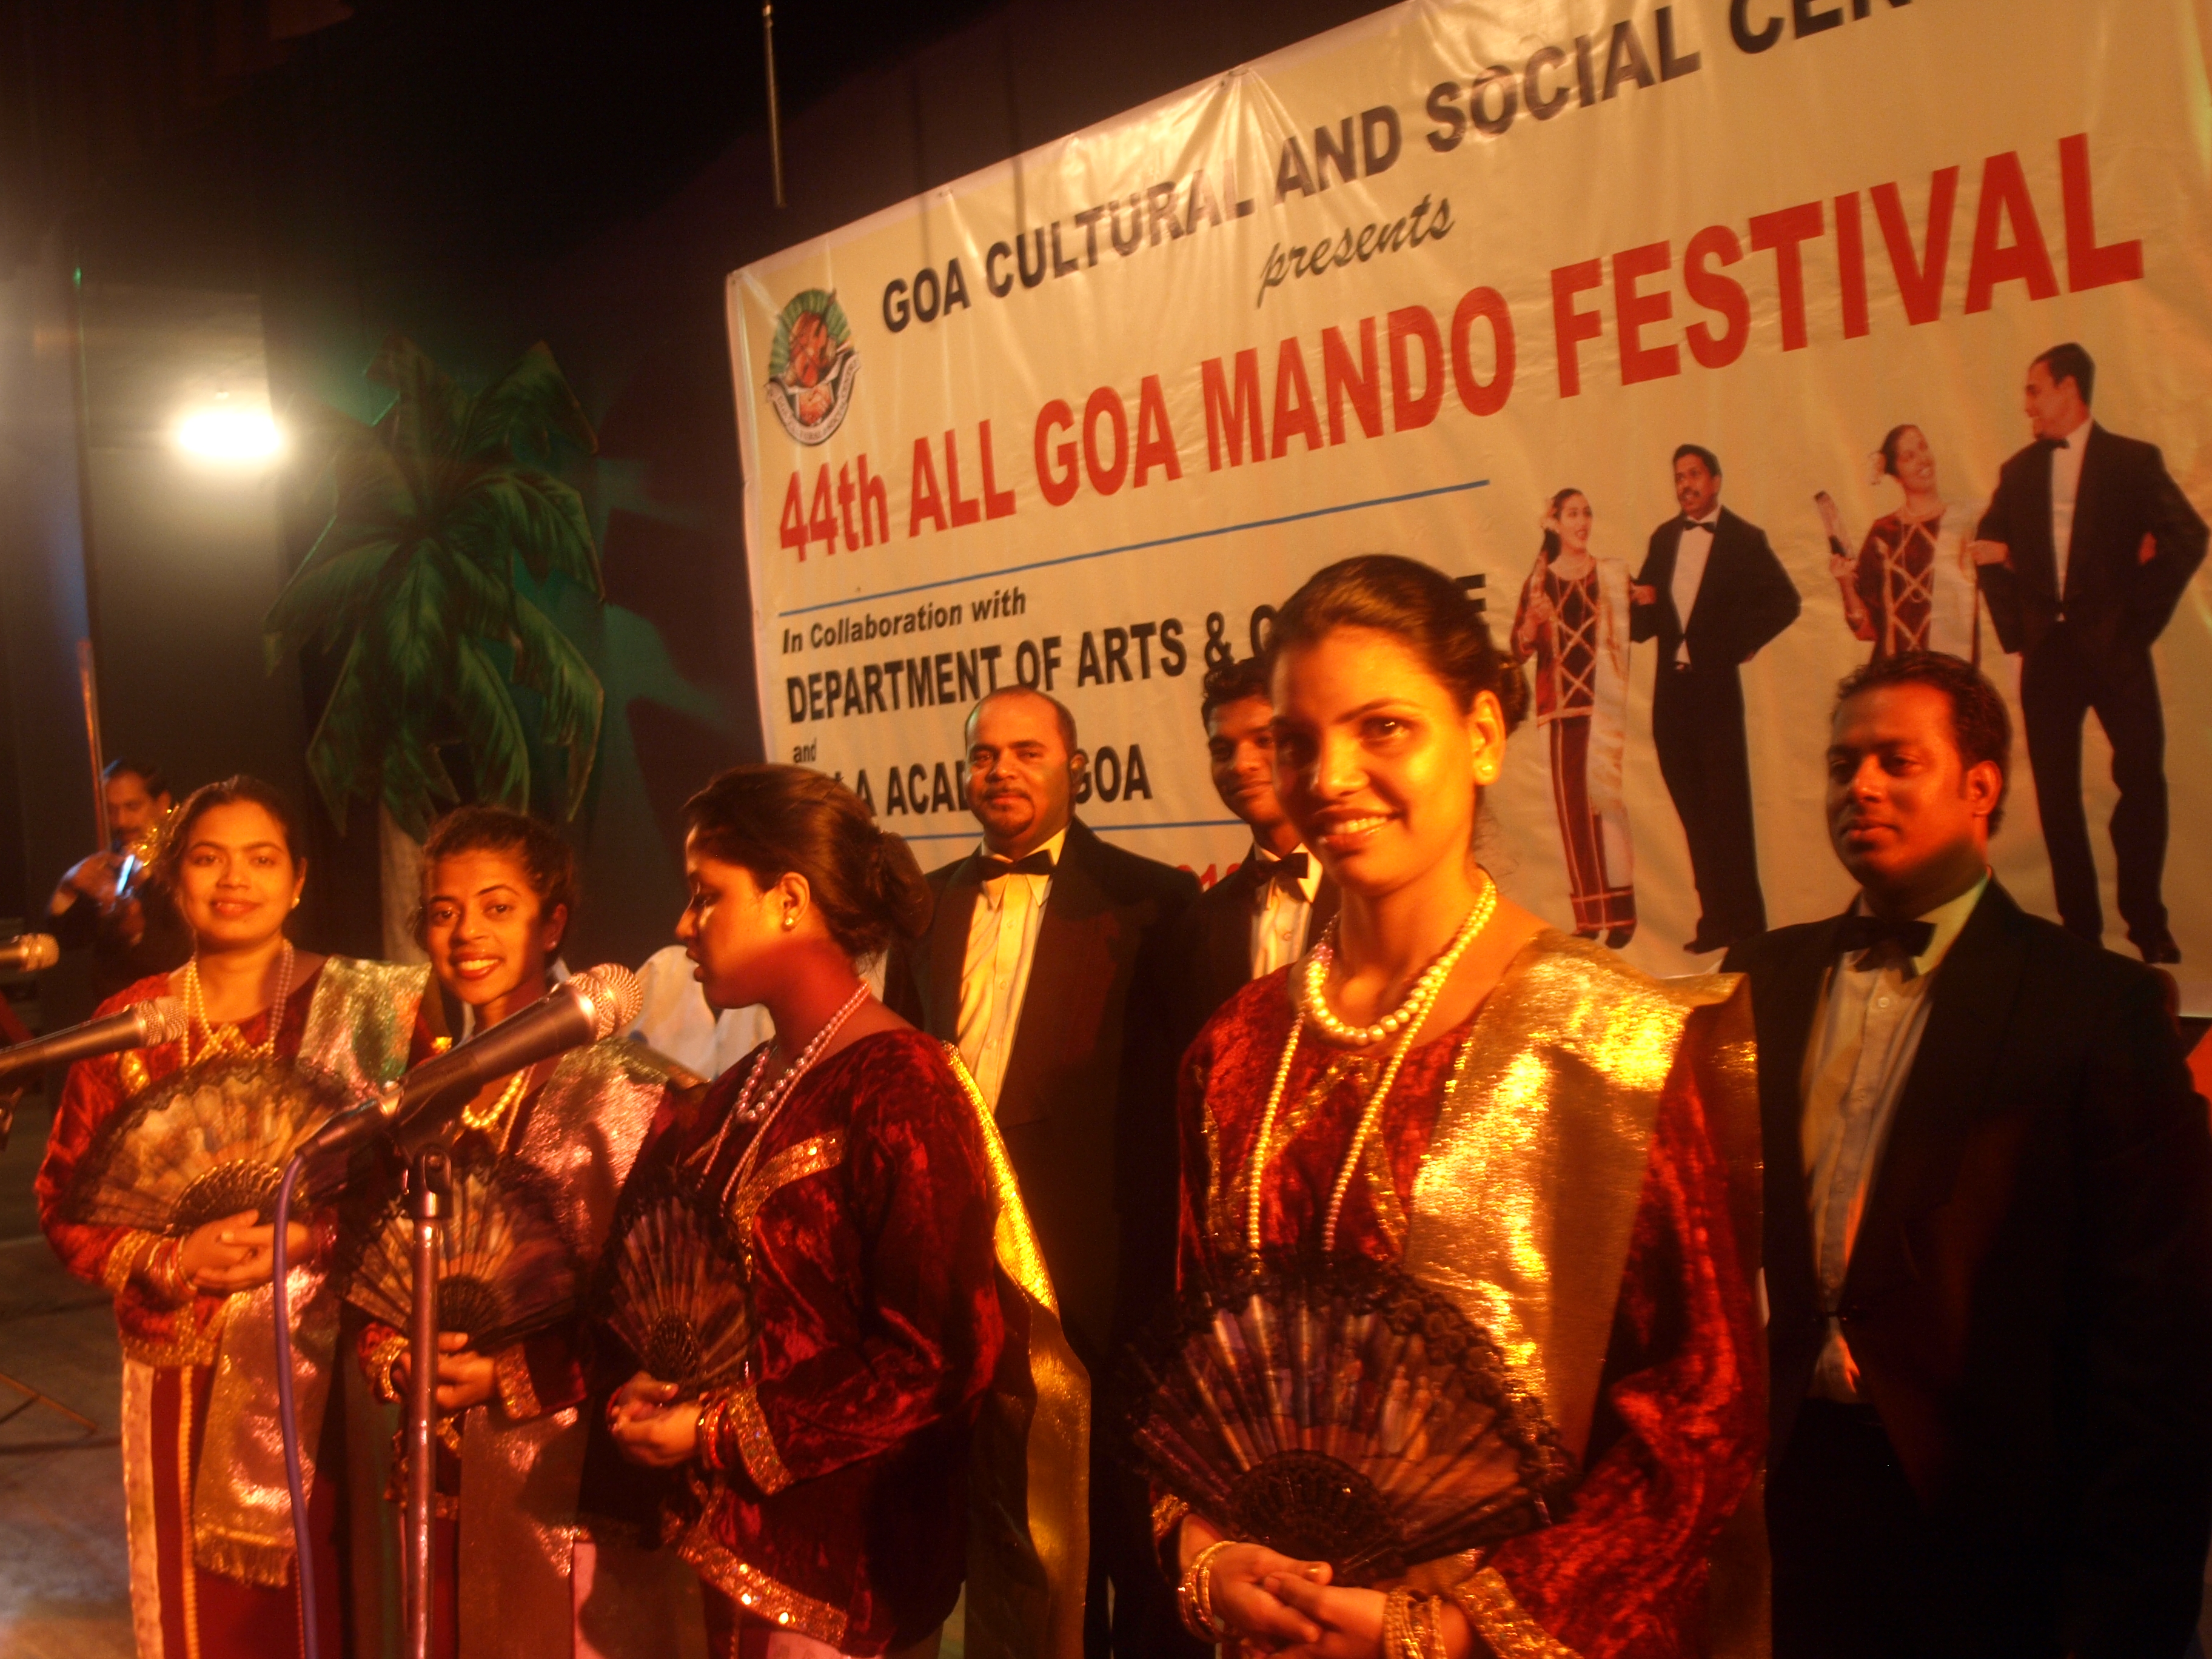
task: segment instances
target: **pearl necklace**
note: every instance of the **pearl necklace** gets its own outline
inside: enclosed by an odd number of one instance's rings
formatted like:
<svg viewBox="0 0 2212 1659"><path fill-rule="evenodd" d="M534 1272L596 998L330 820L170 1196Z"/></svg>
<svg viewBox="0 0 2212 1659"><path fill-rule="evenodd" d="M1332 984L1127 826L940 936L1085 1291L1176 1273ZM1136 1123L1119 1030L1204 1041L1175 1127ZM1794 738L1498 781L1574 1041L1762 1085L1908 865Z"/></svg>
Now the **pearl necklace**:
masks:
<svg viewBox="0 0 2212 1659"><path fill-rule="evenodd" d="M733 1121L759 1126L722 1190L725 1206L751 1169L765 1139L769 1123L836 1034L871 994L864 981L823 1024L794 1060L764 1093L761 1088L774 1043L763 1048L700 1167L703 1175L716 1159Z"/></svg>
<svg viewBox="0 0 2212 1659"><path fill-rule="evenodd" d="M207 1036L199 1058L205 1060L216 1048L215 1028L207 1013L196 950L185 968L185 982L187 1022L182 1042L182 1064L188 1068L193 1062L191 1032L195 1021ZM263 1041L244 1054L246 1059L273 1056L284 1016L295 966L295 950L289 939L285 939L280 953L275 994L268 1012L268 1027ZM234 1023L231 1029L236 1030L240 1023Z"/></svg>
<svg viewBox="0 0 2212 1659"><path fill-rule="evenodd" d="M1444 951L1424 972L1399 1006L1370 1025L1355 1026L1342 1019L1327 1004L1326 982L1334 962L1337 924L1333 922L1303 967L1299 981L1301 1012L1339 1045L1358 1048L1374 1047L1411 1025L1417 1027L1462 955L1490 920L1498 903L1498 891L1486 872L1483 893Z"/></svg>
<svg viewBox="0 0 2212 1659"><path fill-rule="evenodd" d="M462 1116L465 1125L471 1130L488 1133L499 1124L523 1092L531 1068L526 1066L515 1073L488 1109L479 1109L473 1101L463 1107Z"/></svg>
<svg viewBox="0 0 2212 1659"><path fill-rule="evenodd" d="M1334 1186L1326 1214L1322 1247L1323 1255L1333 1255L1341 1212L1366 1143L1413 1042L1461 957L1486 927L1498 905L1497 889L1486 875L1486 891L1444 951L1417 981L1406 1001L1389 1017L1401 1035L1361 1115ZM1331 946L1327 936L1309 960L1299 1009L1279 1063L1255 1139L1248 1198L1248 1249L1254 1256L1261 1255L1262 1198L1273 1132L1303 1030L1309 1017L1332 1037L1334 1025L1353 1032L1352 1046L1370 1046L1386 1034L1376 1027L1351 1028L1328 1010L1318 989L1323 977L1312 972L1315 962L1325 963Z"/></svg>

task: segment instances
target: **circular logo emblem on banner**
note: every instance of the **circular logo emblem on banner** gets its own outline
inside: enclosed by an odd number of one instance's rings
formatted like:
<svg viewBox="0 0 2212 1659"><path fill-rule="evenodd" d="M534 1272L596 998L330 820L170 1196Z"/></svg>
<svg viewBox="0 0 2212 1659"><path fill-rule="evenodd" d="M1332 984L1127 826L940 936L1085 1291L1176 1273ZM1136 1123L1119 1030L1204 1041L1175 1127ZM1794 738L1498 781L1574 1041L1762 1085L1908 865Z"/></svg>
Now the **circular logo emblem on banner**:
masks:
<svg viewBox="0 0 2212 1659"><path fill-rule="evenodd" d="M803 445L814 446L826 441L841 426L848 413L857 378L858 353L851 343L848 323L833 293L813 289L796 295L779 315L770 356L766 395L786 433Z"/></svg>

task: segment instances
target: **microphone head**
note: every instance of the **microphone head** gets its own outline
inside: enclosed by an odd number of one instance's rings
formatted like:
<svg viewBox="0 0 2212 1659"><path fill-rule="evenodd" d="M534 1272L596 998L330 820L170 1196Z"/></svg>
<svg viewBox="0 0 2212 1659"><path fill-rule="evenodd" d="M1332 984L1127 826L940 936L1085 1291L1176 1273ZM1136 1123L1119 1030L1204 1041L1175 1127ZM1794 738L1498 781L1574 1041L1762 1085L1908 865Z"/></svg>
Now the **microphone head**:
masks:
<svg viewBox="0 0 2212 1659"><path fill-rule="evenodd" d="M174 996L165 995L133 1005L145 1035L144 1046L154 1047L180 1039L185 1035L188 1024L188 1015L183 1000Z"/></svg>
<svg viewBox="0 0 2212 1659"><path fill-rule="evenodd" d="M637 975L621 964L608 963L589 969L572 976L568 983L586 1002L592 1021L594 1041L611 1037L631 1024L638 1016L642 1007L643 988Z"/></svg>
<svg viewBox="0 0 2212 1659"><path fill-rule="evenodd" d="M58 940L51 934L32 933L22 936L18 942L22 952L21 968L25 972L39 972L54 966L58 959L60 949Z"/></svg>

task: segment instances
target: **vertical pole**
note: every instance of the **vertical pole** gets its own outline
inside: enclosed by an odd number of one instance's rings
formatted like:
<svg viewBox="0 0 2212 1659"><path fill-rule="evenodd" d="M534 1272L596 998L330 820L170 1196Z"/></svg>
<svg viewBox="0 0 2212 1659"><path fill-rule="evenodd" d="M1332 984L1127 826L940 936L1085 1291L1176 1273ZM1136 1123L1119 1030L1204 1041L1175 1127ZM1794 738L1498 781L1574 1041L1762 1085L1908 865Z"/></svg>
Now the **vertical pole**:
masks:
<svg viewBox="0 0 2212 1659"><path fill-rule="evenodd" d="M780 210L786 205L778 90L775 57L773 9L772 0L764 0L762 9L765 64L768 118L771 151L774 205Z"/></svg>
<svg viewBox="0 0 2212 1659"><path fill-rule="evenodd" d="M419 1153L410 1166L408 1187L410 1214L414 1222L413 1298L411 1315L409 1405L405 1438L408 1462L405 1522L408 1659L429 1659L434 1600L432 1520L436 1443L434 1437L438 1346L439 1237L448 1188L446 1159L441 1152Z"/></svg>
<svg viewBox="0 0 2212 1659"><path fill-rule="evenodd" d="M104 853L109 850L111 833L105 799L104 763L97 701L96 678L93 642L88 637L79 641L77 652L81 690L88 734L98 848Z"/></svg>

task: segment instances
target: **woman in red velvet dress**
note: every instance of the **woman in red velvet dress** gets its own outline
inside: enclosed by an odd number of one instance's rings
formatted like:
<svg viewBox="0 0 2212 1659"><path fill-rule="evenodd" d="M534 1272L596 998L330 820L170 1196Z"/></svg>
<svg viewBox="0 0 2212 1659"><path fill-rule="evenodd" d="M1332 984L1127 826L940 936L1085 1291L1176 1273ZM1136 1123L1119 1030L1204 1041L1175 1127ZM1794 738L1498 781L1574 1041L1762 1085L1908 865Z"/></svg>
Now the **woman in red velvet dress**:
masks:
<svg viewBox="0 0 2212 1659"><path fill-rule="evenodd" d="M67 1218L79 1168L103 1124L146 1087L188 1066L261 1055L301 1060L362 1091L398 1075L425 973L298 951L283 935L307 870L291 809L270 786L240 776L199 790L185 802L154 872L176 899L194 937L194 957L181 970L134 983L100 1007L103 1013L166 994L185 1002L190 1023L182 1040L77 1063L70 1073L37 1184L42 1226L67 1267L113 1294L124 1353L122 1436L134 1623L138 1653L175 1659L270 1659L299 1651L301 1624L290 1519L276 1438L270 1276L274 1232L248 1212L203 1225L180 1239ZM317 1263L328 1229L293 1224L294 1304L303 1443L321 1449L335 1335L335 1303ZM308 1506L318 1537L319 1627L324 1653L340 1652L340 1583L334 1541L338 1502L337 1472L315 1455Z"/></svg>
<svg viewBox="0 0 2212 1659"><path fill-rule="evenodd" d="M1025 1302L1001 1304L1000 1239L1028 1235L994 1131L948 1050L881 1006L860 976L858 964L926 926L931 897L910 853L842 782L794 767L750 764L724 773L686 805L690 904L678 927L709 1003L720 1010L764 1002L778 1035L695 1100L676 1101L640 1156L638 1175L678 1168L714 1197L744 1257L755 1341L742 1381L679 1402L675 1387L639 1370L610 1402L610 1425L624 1456L649 1468L684 1470L697 1503L682 1511L681 1553L701 1573L714 1650L747 1659L932 1654L960 1592L969 1539L967 1494L972 1437L1006 1338L1006 1307L1023 1307L1031 1344L1051 1308L1049 1286L1031 1279ZM1061 1553L1060 1632L1079 1626L1082 1555L1076 1543L1070 1608ZM1072 1426L1073 1468L1083 1468L1080 1413ZM1044 1655L1043 1638L1015 1650Z"/></svg>
<svg viewBox="0 0 2212 1659"><path fill-rule="evenodd" d="M579 1409L586 1392L580 1311L490 1354L471 1352L461 1333L442 1335L436 1401L453 1446L439 1449L435 1649L462 1659L528 1658L574 1652L580 1632L594 1653L661 1656L683 1650L679 1621L698 1616L686 1579L616 1544L603 1552L578 1530L576 1510L586 1436ZM417 933L445 998L425 997L412 1051L417 1063L450 1047L465 1008L474 1036L538 1001L549 989L549 965L570 924L577 896L574 853L556 830L520 811L475 805L446 814L426 836ZM701 1081L641 1043L611 1037L491 1080L456 1110L447 1133L455 1164L519 1170L553 1200L581 1284L606 1239L615 1202L647 1128L673 1095ZM404 1401L411 1357L406 1334L374 1319L364 1321L355 1349L374 1390L387 1405ZM387 1535L399 1524L396 1507L382 1503L370 1511Z"/></svg>
<svg viewBox="0 0 2212 1659"><path fill-rule="evenodd" d="M1382 1263L1445 1300L1493 1346L1533 1446L1551 1460L1550 1500L1528 1503L1487 1541L1361 1589L1335 1584L1328 1562L1297 1559L1240 1538L1226 1516L1195 1513L1163 1482L1155 1516L1166 1561L1181 1571L1187 1622L1244 1652L1416 1659L1438 1655L1674 1656L1705 1650L1709 1549L1754 1479L1761 1430L1758 1335L1746 1251L1756 1248L1756 1135L1747 1000L1731 978L1656 982L1500 899L1473 853L1480 791L1498 775L1517 685L1455 585L1423 564L1376 555L1322 569L1283 607L1273 638L1278 793L1344 895L1338 927L1305 962L1255 982L1216 1016L1186 1056L1181 1097L1183 1176L1180 1271L1187 1289L1265 1260Z"/></svg>

